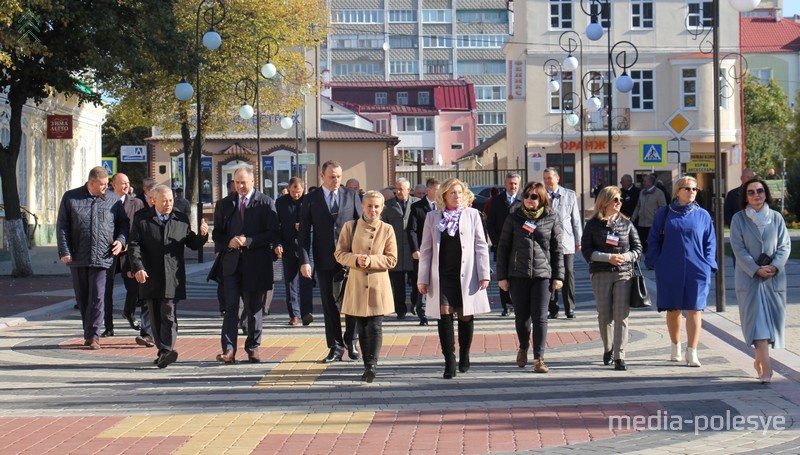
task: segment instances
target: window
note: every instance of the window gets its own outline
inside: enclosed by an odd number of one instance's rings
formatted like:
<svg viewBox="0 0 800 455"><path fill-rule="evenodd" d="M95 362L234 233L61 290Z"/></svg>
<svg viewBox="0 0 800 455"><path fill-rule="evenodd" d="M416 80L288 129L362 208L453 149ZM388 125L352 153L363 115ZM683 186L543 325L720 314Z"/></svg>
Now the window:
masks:
<svg viewBox="0 0 800 455"><path fill-rule="evenodd" d="M423 48L452 48L452 37L448 35L431 35L423 37Z"/></svg>
<svg viewBox="0 0 800 455"><path fill-rule="evenodd" d="M378 75L383 74L384 68L383 64L378 62L351 62L349 63L335 63L333 67L333 75L350 75L357 74Z"/></svg>
<svg viewBox="0 0 800 455"><path fill-rule="evenodd" d="M571 100L571 97L576 90L573 87L573 72L563 72L560 81L560 90L550 93L550 112L560 112L562 108L561 104L563 96L565 104ZM565 109L571 109L571 106L565 106Z"/></svg>
<svg viewBox="0 0 800 455"><path fill-rule="evenodd" d="M460 75L469 74L475 74L479 75L488 74L505 74L505 61L482 61L464 60L458 62L458 72Z"/></svg>
<svg viewBox="0 0 800 455"><path fill-rule="evenodd" d="M597 113L592 114L591 117L597 117L601 115L605 116L602 109L603 108L608 105L611 92L611 87L609 83L608 70L604 70L602 71L590 71L591 76L586 78L586 83L587 97L591 97L593 95L601 99L601 110ZM596 119L594 119L589 121L595 123L596 123Z"/></svg>
<svg viewBox="0 0 800 455"><path fill-rule="evenodd" d="M414 60L408 61L390 61L390 74L418 74L418 61Z"/></svg>
<svg viewBox="0 0 800 455"><path fill-rule="evenodd" d="M506 86L475 86L475 93L477 101L501 101L506 99Z"/></svg>
<svg viewBox="0 0 800 455"><path fill-rule="evenodd" d="M425 74L448 74L452 73L452 60L424 60Z"/></svg>
<svg viewBox="0 0 800 455"><path fill-rule="evenodd" d="M710 27L713 25L713 2L688 2L688 12L687 19L688 26L697 28Z"/></svg>
<svg viewBox="0 0 800 455"><path fill-rule="evenodd" d="M384 105L388 104L388 99L387 92L376 92L375 95L375 104L378 105Z"/></svg>
<svg viewBox="0 0 800 455"><path fill-rule="evenodd" d="M563 186L566 188L574 190L575 188L575 154L571 153L565 153L563 156L564 160L564 164L562 167L562 156L560 152L558 153L548 153L546 156L546 166L554 168L558 170L560 178L559 185Z"/></svg>
<svg viewBox="0 0 800 455"><path fill-rule="evenodd" d="M593 188L600 184L604 186L612 184L617 181L616 171L618 170L618 166L615 164L618 162L616 153L612 153L612 162L614 165L615 174L609 177L608 160L608 153L600 153L598 154L590 154L590 187Z"/></svg>
<svg viewBox="0 0 800 455"><path fill-rule="evenodd" d="M389 44L392 49L412 49L418 47L418 41L416 37L409 35L389 35L388 40Z"/></svg>
<svg viewBox="0 0 800 455"><path fill-rule="evenodd" d="M424 91L422 91L417 93L417 105L422 106L426 106L430 104L430 92Z"/></svg>
<svg viewBox="0 0 800 455"><path fill-rule="evenodd" d="M418 131L433 131L433 119L430 117L400 117L398 123L398 127L399 131L411 132Z"/></svg>
<svg viewBox="0 0 800 455"><path fill-rule="evenodd" d="M389 10L389 16L388 21L391 23L413 23L417 22L417 10Z"/></svg>
<svg viewBox="0 0 800 455"><path fill-rule="evenodd" d="M631 24L632 28L648 29L653 28L653 1L647 0L631 0Z"/></svg>
<svg viewBox="0 0 800 455"><path fill-rule="evenodd" d="M501 48L508 38L509 35L471 34L469 35L457 35L457 47L462 48Z"/></svg>
<svg viewBox="0 0 800 455"><path fill-rule="evenodd" d="M748 71L754 78L758 79L760 83L766 85L772 77L772 71L771 67L766 69L749 69Z"/></svg>
<svg viewBox="0 0 800 455"><path fill-rule="evenodd" d="M452 10L446 9L427 9L422 12L423 16L422 21L424 23L452 23Z"/></svg>
<svg viewBox="0 0 800 455"><path fill-rule="evenodd" d="M452 143L451 146L451 150L463 150L464 146L464 144L462 143Z"/></svg>
<svg viewBox="0 0 800 455"><path fill-rule="evenodd" d="M402 163L405 162L415 163L420 156L421 156L423 164L430 165L434 164L434 150L430 149L398 148L398 154L397 161Z"/></svg>
<svg viewBox="0 0 800 455"><path fill-rule="evenodd" d="M397 92L396 96L397 104L400 105L408 105L408 92Z"/></svg>
<svg viewBox="0 0 800 455"><path fill-rule="evenodd" d="M451 125L450 130L452 132L459 132L463 131L463 126L461 125Z"/></svg>
<svg viewBox="0 0 800 455"><path fill-rule="evenodd" d="M380 49L385 41L383 35L332 35L329 41L329 47L332 49Z"/></svg>
<svg viewBox="0 0 800 455"><path fill-rule="evenodd" d="M345 9L340 10L331 10L331 22L334 23L370 24L379 24L383 23L383 11L379 10L367 10Z"/></svg>
<svg viewBox="0 0 800 455"><path fill-rule="evenodd" d="M682 108L697 109L697 72L696 68L685 68L681 70L681 90Z"/></svg>
<svg viewBox="0 0 800 455"><path fill-rule="evenodd" d="M377 133L381 133L388 134L388 120L386 119L376 119L374 122L374 131Z"/></svg>
<svg viewBox="0 0 800 455"><path fill-rule="evenodd" d="M504 24L508 23L508 12L505 10L458 10L456 13L457 22L467 24Z"/></svg>
<svg viewBox="0 0 800 455"><path fill-rule="evenodd" d="M631 109L645 111L654 109L654 87L653 70L630 70L630 76L634 81L634 85L631 94Z"/></svg>
<svg viewBox="0 0 800 455"><path fill-rule="evenodd" d="M555 30L569 30L573 28L573 9L572 0L550 0L550 29Z"/></svg>
<svg viewBox="0 0 800 455"><path fill-rule="evenodd" d="M506 125L506 112L477 112L477 125Z"/></svg>

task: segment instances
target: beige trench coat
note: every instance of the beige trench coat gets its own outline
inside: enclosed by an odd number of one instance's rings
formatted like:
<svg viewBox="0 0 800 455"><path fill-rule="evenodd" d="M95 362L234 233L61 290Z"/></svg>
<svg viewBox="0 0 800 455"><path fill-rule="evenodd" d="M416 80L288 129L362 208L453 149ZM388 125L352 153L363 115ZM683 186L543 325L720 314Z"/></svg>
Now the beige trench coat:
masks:
<svg viewBox="0 0 800 455"><path fill-rule="evenodd" d="M343 226L334 255L338 263L350 268L349 276L344 293L341 313L358 317L366 317L390 314L394 312L394 301L388 271L397 265L397 244L392 226L378 219L368 224L363 218L358 220L355 236L351 235L355 221L349 221ZM370 259L367 269L357 266L357 258L362 254L368 254ZM353 237L353 245L351 249L351 237Z"/></svg>

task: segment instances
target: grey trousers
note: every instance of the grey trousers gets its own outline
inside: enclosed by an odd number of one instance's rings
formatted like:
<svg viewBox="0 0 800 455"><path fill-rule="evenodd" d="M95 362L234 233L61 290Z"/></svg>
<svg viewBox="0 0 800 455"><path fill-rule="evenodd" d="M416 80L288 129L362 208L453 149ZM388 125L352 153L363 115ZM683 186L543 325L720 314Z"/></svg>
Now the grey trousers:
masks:
<svg viewBox="0 0 800 455"><path fill-rule="evenodd" d="M625 360L625 349L628 338L628 326L627 321L630 311L630 296L632 284L631 277L631 272L596 272L591 274L592 285L596 301L599 329L604 348L604 352L613 351L614 359Z"/></svg>

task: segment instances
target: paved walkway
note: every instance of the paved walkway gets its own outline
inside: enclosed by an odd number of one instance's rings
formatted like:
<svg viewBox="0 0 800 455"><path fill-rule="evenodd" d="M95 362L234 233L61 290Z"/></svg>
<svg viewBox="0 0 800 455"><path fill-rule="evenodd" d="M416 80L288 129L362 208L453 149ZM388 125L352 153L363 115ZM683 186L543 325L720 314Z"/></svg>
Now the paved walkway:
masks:
<svg viewBox="0 0 800 455"><path fill-rule="evenodd" d="M189 300L180 304L179 362L161 371L153 366L154 350L137 346L117 313L117 337L102 339L103 350L90 351L81 346L79 317L73 309L68 279L62 275L30 280L0 279L1 307L17 306L24 314L2 313L0 336L0 453L210 453L332 453L336 454L417 453L507 453L545 450L549 453L797 453L800 449L800 357L797 280L790 278L789 349L775 353L780 362L772 386L759 385L753 378L752 359L741 343L732 290L728 292L728 313L706 312L700 349L701 369L668 362L669 344L663 316L652 310L635 310L630 319L631 336L627 357L630 370L622 373L604 365L586 264L577 259L578 319L550 321L546 358L552 372L543 376L515 366L516 341L512 318L500 317L498 304L492 314L477 317L471 370L449 381L441 378L443 364L435 326L421 327L411 318L401 321L388 316L378 379L372 384L360 383L361 363L343 362L327 365L317 362L326 353L321 316L309 327L288 327L280 288L266 322L261 364L220 365L212 360L219 351L220 319L216 310L215 289L203 280L209 264L189 264ZM788 273L797 276L800 266L794 263Z"/></svg>

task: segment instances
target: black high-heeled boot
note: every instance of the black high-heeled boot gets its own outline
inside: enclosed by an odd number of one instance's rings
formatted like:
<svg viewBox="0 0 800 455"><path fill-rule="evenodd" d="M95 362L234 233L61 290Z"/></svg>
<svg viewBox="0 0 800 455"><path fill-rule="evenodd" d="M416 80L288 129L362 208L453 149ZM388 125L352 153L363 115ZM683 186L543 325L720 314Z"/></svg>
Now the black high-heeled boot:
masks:
<svg viewBox="0 0 800 455"><path fill-rule="evenodd" d="M458 365L460 373L466 373L470 367L470 363L469 354L473 338L474 326L474 318L470 318L469 321L458 320L458 331L459 353L459 358Z"/></svg>
<svg viewBox="0 0 800 455"><path fill-rule="evenodd" d="M445 368L443 376L446 379L451 379L456 376L455 340L453 322L453 314L448 315L441 315L438 324L439 338L445 360Z"/></svg>

